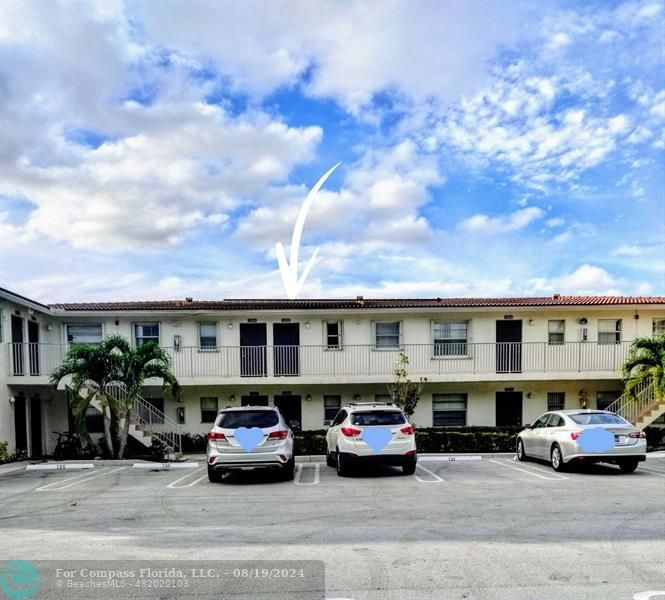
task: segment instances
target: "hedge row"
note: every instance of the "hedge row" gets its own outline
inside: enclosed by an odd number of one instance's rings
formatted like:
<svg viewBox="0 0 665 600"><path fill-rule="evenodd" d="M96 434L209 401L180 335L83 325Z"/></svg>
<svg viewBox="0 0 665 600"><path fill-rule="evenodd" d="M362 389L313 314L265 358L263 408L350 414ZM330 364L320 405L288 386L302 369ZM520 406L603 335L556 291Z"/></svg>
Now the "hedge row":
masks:
<svg viewBox="0 0 665 600"><path fill-rule="evenodd" d="M498 427L470 426L457 428L416 428L416 439L418 452L423 453L486 452L512 452L515 448L515 438L523 427ZM321 455L326 453L326 429L297 432L295 436L295 455ZM205 453L207 444L207 436L203 434L182 434L183 453ZM665 428L646 427L648 450L661 449L665 447Z"/></svg>

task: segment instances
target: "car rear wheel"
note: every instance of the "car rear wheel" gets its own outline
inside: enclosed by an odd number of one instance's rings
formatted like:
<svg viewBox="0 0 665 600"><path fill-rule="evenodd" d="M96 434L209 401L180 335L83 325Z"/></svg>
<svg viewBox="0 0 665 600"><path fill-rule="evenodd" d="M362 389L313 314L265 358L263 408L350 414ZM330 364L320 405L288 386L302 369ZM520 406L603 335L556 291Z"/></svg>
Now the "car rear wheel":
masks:
<svg viewBox="0 0 665 600"><path fill-rule="evenodd" d="M331 467L335 467L336 463L334 458L330 452L328 451L326 454L326 462L327 466Z"/></svg>
<svg viewBox="0 0 665 600"><path fill-rule="evenodd" d="M528 458L525 452L523 440L518 438L516 451L517 459L520 461L526 461L529 459Z"/></svg>
<svg viewBox="0 0 665 600"><path fill-rule="evenodd" d="M628 460L620 463L619 464L620 469L622 473L629 473L633 472L637 469L638 465L638 460Z"/></svg>
<svg viewBox="0 0 665 600"><path fill-rule="evenodd" d="M409 463L402 466L403 473L406 475L412 475L415 473L416 469L416 464L415 462L413 463Z"/></svg>
<svg viewBox="0 0 665 600"><path fill-rule="evenodd" d="M348 471L348 467L346 463L346 459L343 458L341 453L337 449L336 454L336 469L338 476L345 476Z"/></svg>
<svg viewBox="0 0 665 600"><path fill-rule="evenodd" d="M556 471L560 472L565 470L565 463L564 463L560 447L556 444L554 444L551 449L550 456L552 468Z"/></svg>
<svg viewBox="0 0 665 600"><path fill-rule="evenodd" d="M295 469L295 459L291 458L283 468L283 479L286 481L291 481L294 479Z"/></svg>
<svg viewBox="0 0 665 600"><path fill-rule="evenodd" d="M212 467L208 466L208 478L210 482L214 483L218 483L222 481L223 473L224 472L214 470Z"/></svg>

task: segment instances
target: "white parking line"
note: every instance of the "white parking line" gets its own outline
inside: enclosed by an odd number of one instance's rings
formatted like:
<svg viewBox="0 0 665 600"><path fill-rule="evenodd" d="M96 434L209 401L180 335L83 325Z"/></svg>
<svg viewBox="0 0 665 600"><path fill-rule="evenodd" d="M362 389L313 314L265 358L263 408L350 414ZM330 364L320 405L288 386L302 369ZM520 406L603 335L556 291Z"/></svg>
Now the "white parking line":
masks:
<svg viewBox="0 0 665 600"><path fill-rule="evenodd" d="M428 469L417 463L417 469L420 469L424 471L434 478L434 480L429 480L423 479L415 473L414 473L413 477L418 481L424 483L435 483L442 482L446 481Z"/></svg>
<svg viewBox="0 0 665 600"><path fill-rule="evenodd" d="M305 466L314 466L314 478L312 482L302 482L300 481L303 470L303 464L296 464L296 472L294 478L293 483L297 485L315 485L319 483L320 479L320 469L321 463L310 463Z"/></svg>
<svg viewBox="0 0 665 600"><path fill-rule="evenodd" d="M418 462L450 462L473 461L478 461L482 460L482 456L468 456L422 456L418 457Z"/></svg>
<svg viewBox="0 0 665 600"><path fill-rule="evenodd" d="M531 470L524 469L519 467L492 459L489 459L489 461L495 464L512 469L547 480L566 480L570 478L558 474L553 472L547 475L543 475L535 472Z"/></svg>
<svg viewBox="0 0 665 600"><path fill-rule="evenodd" d="M192 481L186 484L182 485L176 485L180 482L194 475L200 474L200 472L204 469L200 468L194 471L187 474L166 485L166 488L175 489L180 489L185 488L192 487L207 477L207 474Z"/></svg>
<svg viewBox="0 0 665 600"><path fill-rule="evenodd" d="M637 468L640 470L643 470L649 473L657 475L663 477L665 477L665 472L661 471L648 467L641 466Z"/></svg>
<svg viewBox="0 0 665 600"><path fill-rule="evenodd" d="M104 470L104 468L100 469L100 471L93 475L87 473L55 482L36 488L36 491L58 491L66 489L85 482L118 472L118 471L126 469L128 467L123 466L118 468L110 470ZM72 482L65 485L61 485L67 482Z"/></svg>

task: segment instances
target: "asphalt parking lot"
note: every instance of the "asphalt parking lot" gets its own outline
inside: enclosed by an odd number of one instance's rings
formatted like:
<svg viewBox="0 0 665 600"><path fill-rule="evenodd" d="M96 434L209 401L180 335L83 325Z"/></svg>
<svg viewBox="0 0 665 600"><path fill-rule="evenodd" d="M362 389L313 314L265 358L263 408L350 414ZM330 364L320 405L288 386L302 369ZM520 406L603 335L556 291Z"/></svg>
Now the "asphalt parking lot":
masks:
<svg viewBox="0 0 665 600"><path fill-rule="evenodd" d="M294 482L285 482L267 474L241 473L220 484L208 483L204 461L196 468L157 472L124 466L98 466L88 471L16 471L0 476L0 544L7 559L51 560L56 559L247 560L308 559L325 561L326 598L352 598L356 600L429 599L495 599L518 600L578 598L605 600L641 598L635 594L665 590L665 457L650 457L633 474L620 474L616 467L599 465L560 474L540 462L518 463L508 456L461 461L421 460L415 476L404 476L399 469L386 468L341 478L324 463L299 463Z"/></svg>

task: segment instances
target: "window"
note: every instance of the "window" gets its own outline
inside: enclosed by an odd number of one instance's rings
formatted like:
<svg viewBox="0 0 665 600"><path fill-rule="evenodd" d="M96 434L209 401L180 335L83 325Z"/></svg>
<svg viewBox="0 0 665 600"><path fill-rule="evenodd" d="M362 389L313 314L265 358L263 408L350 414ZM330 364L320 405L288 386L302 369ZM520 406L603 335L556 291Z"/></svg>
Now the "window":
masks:
<svg viewBox="0 0 665 600"><path fill-rule="evenodd" d="M659 336L665 334L665 319L653 319L653 337Z"/></svg>
<svg viewBox="0 0 665 600"><path fill-rule="evenodd" d="M328 349L341 349L342 341L342 321L327 321L324 323L326 342Z"/></svg>
<svg viewBox="0 0 665 600"><path fill-rule="evenodd" d="M265 410L250 410L222 412L217 425L222 428L235 429L243 427L248 429L255 428L267 428L276 426L279 422L279 416L277 411L273 409L267 409Z"/></svg>
<svg viewBox="0 0 665 600"><path fill-rule="evenodd" d="M206 397L200 399L201 405L201 423L213 423L217 417L218 411L218 399L215 397Z"/></svg>
<svg viewBox="0 0 665 600"><path fill-rule="evenodd" d="M548 341L549 345L560 345L564 343L565 337L565 320L548 320Z"/></svg>
<svg viewBox="0 0 665 600"><path fill-rule="evenodd" d="M324 395L324 421L328 421L332 422L339 411L341 407L341 396L337 395Z"/></svg>
<svg viewBox="0 0 665 600"><path fill-rule="evenodd" d="M574 422L581 425L600 425L604 424L613 425L620 425L624 426L628 424L624 419L617 415L609 413L595 413L582 413L569 415Z"/></svg>
<svg viewBox="0 0 665 600"><path fill-rule="evenodd" d="M143 323L141 324L135 324L135 338L136 346L139 347L149 342L154 342L159 344L159 323Z"/></svg>
<svg viewBox="0 0 665 600"><path fill-rule="evenodd" d="M335 426L340 424L341 423L346 419L347 415L347 414L346 410L340 410L339 412L332 423L331 426Z"/></svg>
<svg viewBox="0 0 665 600"><path fill-rule="evenodd" d="M216 323L199 323L199 345L201 350L215 350L217 347L217 328Z"/></svg>
<svg viewBox="0 0 665 600"><path fill-rule="evenodd" d="M70 324L66 325L67 342L70 344L99 344L102 340L102 323L78 323L76 324Z"/></svg>
<svg viewBox="0 0 665 600"><path fill-rule="evenodd" d="M377 322L375 325L375 345L377 349L392 349L399 348L400 344L400 334L401 332L400 321L394 322Z"/></svg>
<svg viewBox="0 0 665 600"><path fill-rule="evenodd" d="M180 424L184 424L186 423L185 414L185 407L180 406L182 407L177 407L176 412L177 423Z"/></svg>
<svg viewBox="0 0 665 600"><path fill-rule="evenodd" d="M621 393L618 391L598 391L597 394L596 408L599 410L604 410L618 399Z"/></svg>
<svg viewBox="0 0 665 600"><path fill-rule="evenodd" d="M598 344L613 344L621 342L621 331L622 319L600 319L598 322Z"/></svg>
<svg viewBox="0 0 665 600"><path fill-rule="evenodd" d="M560 427L565 425L565 423L564 419L560 416L555 414L551 414L547 422L546 427Z"/></svg>
<svg viewBox="0 0 665 600"><path fill-rule="evenodd" d="M467 354L467 321L434 321L433 326L434 356L463 356Z"/></svg>
<svg viewBox="0 0 665 600"><path fill-rule="evenodd" d="M404 414L400 411L373 410L375 411L365 411L352 413L351 418L351 424L359 426L385 426L406 424L406 420Z"/></svg>
<svg viewBox="0 0 665 600"><path fill-rule="evenodd" d="M547 411L557 411L564 410L565 402L565 392L548 392L547 397Z"/></svg>
<svg viewBox="0 0 665 600"><path fill-rule="evenodd" d="M467 398L467 394L433 394L432 404L433 416L433 427L454 426L466 426Z"/></svg>
<svg viewBox="0 0 665 600"><path fill-rule="evenodd" d="M545 428L550 416L550 415L549 413L540 417L533 423L532 428L532 429L541 428Z"/></svg>

